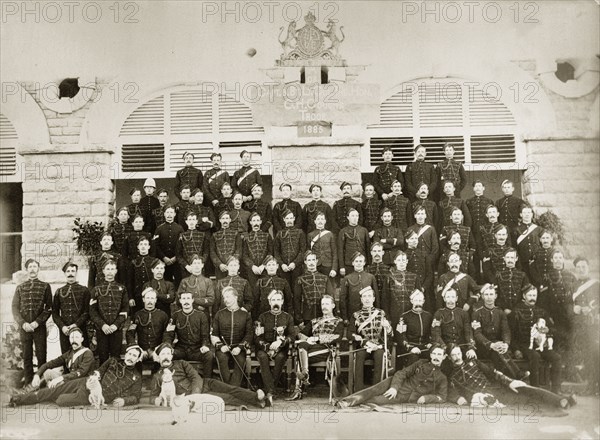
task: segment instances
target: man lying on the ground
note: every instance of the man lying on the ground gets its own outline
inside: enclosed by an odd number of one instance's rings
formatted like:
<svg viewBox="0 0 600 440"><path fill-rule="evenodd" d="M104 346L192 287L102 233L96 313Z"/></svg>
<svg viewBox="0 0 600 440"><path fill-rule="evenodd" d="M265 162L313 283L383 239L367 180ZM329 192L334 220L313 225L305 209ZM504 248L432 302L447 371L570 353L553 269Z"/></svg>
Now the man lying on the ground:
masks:
<svg viewBox="0 0 600 440"><path fill-rule="evenodd" d="M454 369L449 377L450 385L448 401L461 405L502 407L508 404L526 404L543 405L565 409L577 403L574 396L564 396L536 387L530 386L519 380L515 380L494 369L477 359L463 361L461 348L451 343L448 348L451 361Z"/></svg>
<svg viewBox="0 0 600 440"><path fill-rule="evenodd" d="M160 397L163 373L166 368L171 371L176 390L176 395L186 394L184 395L200 394L204 393L214 395L222 398L225 404L237 406L248 404L264 408L267 403L266 394L260 388L255 392L239 387L234 386L209 378L204 378L198 374L194 367L184 360L173 360L173 346L169 343L165 342L158 346L155 351L157 353L160 365L160 370L153 375L152 382L152 386L150 394L151 402L158 406L162 403Z"/></svg>
<svg viewBox="0 0 600 440"><path fill-rule="evenodd" d="M379 404L415 403L419 404L438 403L445 402L447 397L447 378L441 371L441 364L446 356L444 346L435 344L430 348L430 360L422 359L397 372L393 376L370 387L346 397L336 402L336 406L343 408L356 406L365 402Z"/></svg>
<svg viewBox="0 0 600 440"><path fill-rule="evenodd" d="M142 389L142 375L136 367L136 363L141 360L143 350L137 345L129 345L126 349L124 360L119 360L113 357L109 358L99 369L102 392L105 402L116 407L136 404L140 400ZM29 405L44 402L53 402L60 406L88 405L90 402L89 397L90 393L86 385L87 377L66 382L60 386L52 388L46 388L30 393L12 396L8 406Z"/></svg>

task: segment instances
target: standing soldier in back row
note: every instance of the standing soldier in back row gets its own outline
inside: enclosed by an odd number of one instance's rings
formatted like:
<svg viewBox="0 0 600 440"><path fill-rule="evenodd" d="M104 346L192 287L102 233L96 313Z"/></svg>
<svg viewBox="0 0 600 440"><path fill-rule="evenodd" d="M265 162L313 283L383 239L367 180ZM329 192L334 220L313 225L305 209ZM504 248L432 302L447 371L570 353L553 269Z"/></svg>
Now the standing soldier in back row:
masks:
<svg viewBox="0 0 600 440"><path fill-rule="evenodd" d="M193 153L189 152L184 152L182 156L185 165L182 169L178 170L175 177L176 181L174 189L175 194L179 196L183 187L188 185L192 191L197 188L202 190L203 184L203 176L201 170L193 166L195 157Z"/></svg>
<svg viewBox="0 0 600 440"><path fill-rule="evenodd" d="M250 163L252 158L251 153L244 149L240 154L240 157L242 161L242 167L234 173L231 181L232 189L241 193L243 197L243 202L248 202L253 199L251 192L254 185L258 185L262 186L262 177L260 173L257 169L252 167Z"/></svg>
<svg viewBox="0 0 600 440"><path fill-rule="evenodd" d="M462 163L457 161L454 159L455 151L455 146L449 142L444 145L444 151L445 159L441 162L437 164L436 170L439 178L438 187L443 189L445 182L452 181L454 184L456 197L461 199L461 193L466 183L466 174Z"/></svg>
<svg viewBox="0 0 600 440"><path fill-rule="evenodd" d="M219 153L212 153L210 157L213 167L205 173L203 184L203 192L208 205L216 208L219 203L219 198L221 194L221 188L225 182L229 183L230 178L227 172L221 168L222 155Z"/></svg>
<svg viewBox="0 0 600 440"><path fill-rule="evenodd" d="M525 202L520 198L513 196L514 190L514 185L512 181L508 180L504 180L501 186L504 196L495 202L499 212L499 222L507 226L509 235L510 237L512 235L512 231L517 227L520 215L521 207Z"/></svg>
<svg viewBox="0 0 600 440"><path fill-rule="evenodd" d="M356 210L359 216L357 224L362 225L363 223L363 216L361 203L351 197L352 185L348 182L343 182L340 186L343 195L342 199L335 201L333 206L333 210L336 223L336 231L339 231L348 225L348 215L351 210Z"/></svg>
<svg viewBox="0 0 600 440"><path fill-rule="evenodd" d="M426 148L422 145L417 145L414 150L415 161L408 164L405 173L405 181L406 185L405 192L412 201L417 200L417 193L422 183L427 184L431 197L435 193L437 186L437 178L434 165L430 163L425 162L426 153Z"/></svg>
<svg viewBox="0 0 600 440"><path fill-rule="evenodd" d="M385 202L390 194L392 193L392 183L397 180L401 183L403 189L405 186L404 178L399 166L392 164L393 156L392 148L388 146L389 147L384 147L382 155L384 163L376 167L374 173L374 186L375 190L381 199Z"/></svg>

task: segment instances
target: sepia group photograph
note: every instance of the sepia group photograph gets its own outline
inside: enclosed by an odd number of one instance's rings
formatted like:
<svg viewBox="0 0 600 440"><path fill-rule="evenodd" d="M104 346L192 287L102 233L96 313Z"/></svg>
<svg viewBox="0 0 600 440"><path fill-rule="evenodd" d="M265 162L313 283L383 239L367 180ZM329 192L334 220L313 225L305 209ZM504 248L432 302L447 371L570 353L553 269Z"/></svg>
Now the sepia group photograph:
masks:
<svg viewBox="0 0 600 440"><path fill-rule="evenodd" d="M338 0L209 1L197 0L0 0L0 439L449 439L600 439L600 0Z"/></svg>

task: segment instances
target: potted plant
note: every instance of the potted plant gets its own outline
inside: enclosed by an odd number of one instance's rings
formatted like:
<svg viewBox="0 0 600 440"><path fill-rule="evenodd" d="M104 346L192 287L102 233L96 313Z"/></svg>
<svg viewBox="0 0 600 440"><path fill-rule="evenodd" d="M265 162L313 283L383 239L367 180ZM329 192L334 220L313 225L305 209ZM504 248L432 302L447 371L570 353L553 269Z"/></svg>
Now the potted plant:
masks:
<svg viewBox="0 0 600 440"><path fill-rule="evenodd" d="M20 388L23 375L23 361L18 326L14 323L3 324L0 354L0 392L7 396L12 388Z"/></svg>

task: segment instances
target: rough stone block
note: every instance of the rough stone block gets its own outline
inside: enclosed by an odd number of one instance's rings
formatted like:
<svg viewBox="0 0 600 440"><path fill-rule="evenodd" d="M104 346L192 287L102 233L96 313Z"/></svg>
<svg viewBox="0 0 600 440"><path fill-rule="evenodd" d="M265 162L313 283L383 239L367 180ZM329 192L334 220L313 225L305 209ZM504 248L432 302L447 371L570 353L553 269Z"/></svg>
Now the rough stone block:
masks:
<svg viewBox="0 0 600 440"><path fill-rule="evenodd" d="M53 143L62 144L70 144L77 145L79 140L79 136L75 135L64 135L62 136L54 136L52 137L52 141Z"/></svg>
<svg viewBox="0 0 600 440"><path fill-rule="evenodd" d="M47 121L48 125L50 128L57 127L65 127L68 125L68 121L65 119L52 118L48 118Z"/></svg>
<svg viewBox="0 0 600 440"><path fill-rule="evenodd" d="M59 136L63 134L63 128L61 127L50 127L49 130L50 135L53 136Z"/></svg>
<svg viewBox="0 0 600 440"><path fill-rule="evenodd" d="M62 129L62 134L67 135L79 135L81 131L81 126L77 126L75 127L68 125L70 126L64 127Z"/></svg>

